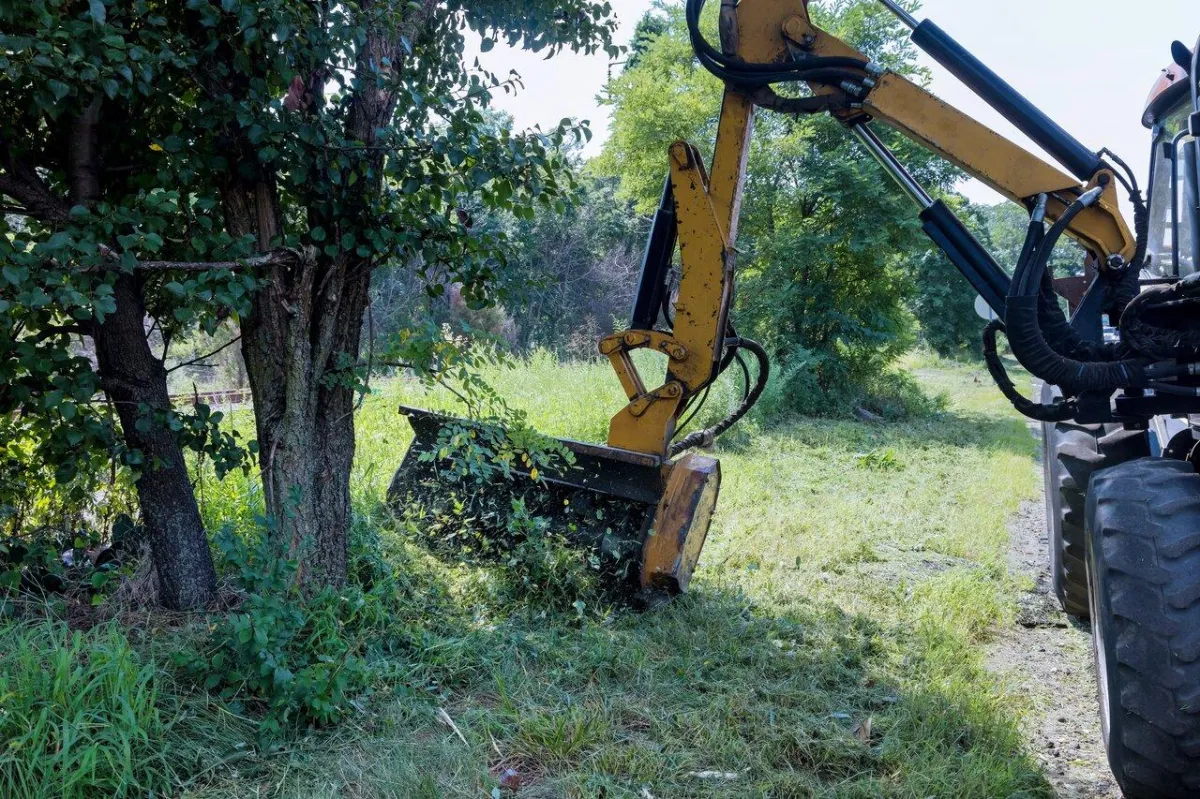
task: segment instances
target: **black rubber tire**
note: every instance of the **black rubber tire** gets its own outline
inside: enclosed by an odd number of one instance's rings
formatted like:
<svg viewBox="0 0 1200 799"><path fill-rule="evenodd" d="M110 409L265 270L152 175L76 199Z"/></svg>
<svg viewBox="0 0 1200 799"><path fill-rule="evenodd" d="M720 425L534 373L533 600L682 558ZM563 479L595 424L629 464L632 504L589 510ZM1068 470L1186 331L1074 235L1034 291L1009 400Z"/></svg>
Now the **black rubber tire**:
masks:
<svg viewBox="0 0 1200 799"><path fill-rule="evenodd" d="M1119 425L1084 425L1073 422L1043 425L1044 464L1050 571L1053 590L1065 613L1086 620L1090 613L1085 562L1085 522L1086 491L1092 476L1103 469L1150 455L1147 433L1143 431L1128 431Z"/></svg>
<svg viewBox="0 0 1200 799"><path fill-rule="evenodd" d="M1086 511L1088 568L1092 589L1093 637L1104 739L1112 772L1128 798L1200 797L1200 477L1189 463L1149 457L1105 470L1092 480Z"/></svg>

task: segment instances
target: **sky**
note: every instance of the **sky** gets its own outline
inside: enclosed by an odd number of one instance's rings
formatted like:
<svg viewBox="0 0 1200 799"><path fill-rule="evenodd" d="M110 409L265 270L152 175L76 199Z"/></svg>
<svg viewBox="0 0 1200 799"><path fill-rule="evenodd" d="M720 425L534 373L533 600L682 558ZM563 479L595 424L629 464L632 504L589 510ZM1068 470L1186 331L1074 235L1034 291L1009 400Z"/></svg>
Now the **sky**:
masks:
<svg viewBox="0 0 1200 799"><path fill-rule="evenodd" d="M1191 46L1200 32L1200 0L953 0L927 0L915 17L934 21L1089 148L1108 147L1128 162L1144 184L1150 155L1149 132L1140 124L1146 97L1162 69L1171 61L1170 42L1178 38ZM607 136L609 109L596 101L611 68L604 53L586 56L566 52L547 61L541 56L507 48L502 43L480 58L485 67L502 75L516 69L526 87L518 95L498 98L498 107L512 114L518 127L551 127L565 117L590 120L595 137L585 154L596 154ZM931 59L922 55L922 63L933 71L932 92L1036 153L1035 146ZM610 0L621 27L617 40L627 44L638 19L650 8L650 0ZM973 201L991 204L1002 200L999 195L975 180L958 187Z"/></svg>

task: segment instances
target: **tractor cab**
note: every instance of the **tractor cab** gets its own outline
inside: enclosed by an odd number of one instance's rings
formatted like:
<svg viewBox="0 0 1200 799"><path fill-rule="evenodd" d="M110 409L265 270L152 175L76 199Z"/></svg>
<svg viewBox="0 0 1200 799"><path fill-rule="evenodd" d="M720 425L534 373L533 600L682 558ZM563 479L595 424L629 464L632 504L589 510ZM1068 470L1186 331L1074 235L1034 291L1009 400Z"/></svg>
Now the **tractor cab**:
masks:
<svg viewBox="0 0 1200 799"><path fill-rule="evenodd" d="M1179 62L1164 70L1148 99L1143 122L1152 131L1153 149L1151 161L1148 246L1145 278L1155 282L1185 277L1200 270L1200 161L1198 154L1200 142L1188 132L1188 122L1194 110L1187 69Z"/></svg>

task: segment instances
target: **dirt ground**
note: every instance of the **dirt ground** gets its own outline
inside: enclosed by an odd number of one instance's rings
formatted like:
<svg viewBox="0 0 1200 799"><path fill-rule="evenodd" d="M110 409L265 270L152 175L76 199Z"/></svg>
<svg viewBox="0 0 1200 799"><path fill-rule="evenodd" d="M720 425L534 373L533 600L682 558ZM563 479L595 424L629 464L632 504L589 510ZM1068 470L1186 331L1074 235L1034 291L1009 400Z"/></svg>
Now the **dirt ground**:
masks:
<svg viewBox="0 0 1200 799"><path fill-rule="evenodd" d="M1023 727L1030 751L1043 762L1046 776L1060 797L1074 798L1122 797L1109 771L1101 737L1089 628L1063 615L1053 595L1049 577L1044 502L1026 502L1010 522L1012 542L1009 557L1010 571L1032 585L1021 598L1017 623L998 637L989 655L989 667L1004 677L1013 689L1032 698L1036 708Z"/></svg>

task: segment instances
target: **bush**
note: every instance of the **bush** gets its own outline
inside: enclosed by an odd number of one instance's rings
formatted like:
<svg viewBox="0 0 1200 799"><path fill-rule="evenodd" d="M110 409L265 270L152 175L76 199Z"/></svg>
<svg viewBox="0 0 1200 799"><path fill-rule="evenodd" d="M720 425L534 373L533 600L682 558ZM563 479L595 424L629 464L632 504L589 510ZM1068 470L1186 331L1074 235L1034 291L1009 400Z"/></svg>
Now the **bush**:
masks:
<svg viewBox="0 0 1200 799"><path fill-rule="evenodd" d="M871 371L842 369L837 362L807 351L802 351L792 357L786 365L774 368L758 409L758 414L766 418L791 414L814 417L850 417L860 408L890 421L927 416L945 409L947 400L943 396L929 397L911 375L876 363Z"/></svg>
<svg viewBox="0 0 1200 799"><path fill-rule="evenodd" d="M122 633L113 625L73 633L59 623L43 622L35 624L13 624L0 629L0 795L7 797L55 797L130 796L165 793L170 786L170 769L162 751L161 740L165 725L156 706L158 695L158 671L152 663L142 663Z"/></svg>
<svg viewBox="0 0 1200 799"><path fill-rule="evenodd" d="M245 595L237 611L211 619L205 639L172 657L186 676L227 703L235 713L260 713L259 740L268 747L303 727L331 725L355 710L354 702L370 693L375 679L383 675L383 658L407 645L406 634L398 622L395 586L368 561L356 557L357 573L369 573L375 581L369 590L353 584L337 589L327 588L312 596L304 596L297 579L298 561L278 558L264 536L254 547L227 531L217 535L222 570Z"/></svg>

